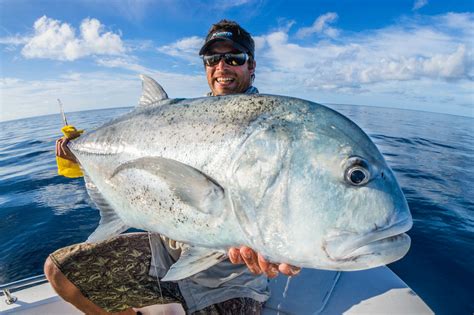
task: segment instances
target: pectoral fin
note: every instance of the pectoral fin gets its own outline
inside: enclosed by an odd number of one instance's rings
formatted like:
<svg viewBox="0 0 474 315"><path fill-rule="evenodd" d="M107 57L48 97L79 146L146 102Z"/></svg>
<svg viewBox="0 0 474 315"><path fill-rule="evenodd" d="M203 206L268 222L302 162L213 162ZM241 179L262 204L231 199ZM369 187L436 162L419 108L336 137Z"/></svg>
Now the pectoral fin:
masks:
<svg viewBox="0 0 474 315"><path fill-rule="evenodd" d="M159 157L145 157L130 161L119 166L112 174L111 179L126 170L143 170L157 177L166 183L167 185L181 201L204 213L218 215L224 209L225 197L224 189L214 180L200 171L186 164L170 159Z"/></svg>
<svg viewBox="0 0 474 315"><path fill-rule="evenodd" d="M189 277L197 273L207 269L224 260L226 256L224 252L218 252L207 248L195 247L184 248L178 261L172 265L166 275L160 280L165 281L178 281Z"/></svg>

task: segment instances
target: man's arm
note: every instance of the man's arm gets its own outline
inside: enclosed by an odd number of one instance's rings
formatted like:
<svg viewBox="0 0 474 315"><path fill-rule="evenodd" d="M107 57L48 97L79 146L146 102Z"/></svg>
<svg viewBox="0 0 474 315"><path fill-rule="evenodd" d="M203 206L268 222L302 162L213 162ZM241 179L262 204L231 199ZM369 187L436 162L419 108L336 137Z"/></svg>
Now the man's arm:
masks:
<svg viewBox="0 0 474 315"><path fill-rule="evenodd" d="M277 264L268 262L263 256L257 253L247 246L243 246L239 248L235 247L230 248L228 252L229 258L232 263L237 264L245 263L250 271L255 274L265 273L269 278L273 278L277 276L279 272L280 272L288 276L293 276L298 274L302 269L285 263Z"/></svg>
<svg viewBox="0 0 474 315"><path fill-rule="evenodd" d="M70 150L67 145L69 141L69 139L65 137L62 137L56 141L56 149L55 151L57 156L62 158L73 162L78 163L77 159L74 155Z"/></svg>

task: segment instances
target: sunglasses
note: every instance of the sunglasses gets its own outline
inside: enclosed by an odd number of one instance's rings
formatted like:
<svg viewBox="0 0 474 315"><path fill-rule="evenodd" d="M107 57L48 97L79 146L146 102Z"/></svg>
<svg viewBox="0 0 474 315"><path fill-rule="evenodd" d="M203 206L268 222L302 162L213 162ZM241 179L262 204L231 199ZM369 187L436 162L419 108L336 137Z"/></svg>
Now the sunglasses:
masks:
<svg viewBox="0 0 474 315"><path fill-rule="evenodd" d="M203 56L203 60L205 65L210 67L214 66L218 64L223 57L225 62L225 63L231 66L240 66L244 64L248 59L248 54L241 52L243 53L229 53L221 54L205 55Z"/></svg>

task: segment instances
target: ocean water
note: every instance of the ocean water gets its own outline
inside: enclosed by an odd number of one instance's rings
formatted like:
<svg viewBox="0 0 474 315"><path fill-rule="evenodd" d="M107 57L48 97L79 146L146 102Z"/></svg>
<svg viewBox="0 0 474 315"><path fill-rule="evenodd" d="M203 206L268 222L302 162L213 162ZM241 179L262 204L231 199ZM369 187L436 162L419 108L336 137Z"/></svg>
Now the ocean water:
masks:
<svg viewBox="0 0 474 315"><path fill-rule="evenodd" d="M396 174L408 201L414 220L414 226L408 234L412 237L412 246L408 254L401 260L388 266L399 276L438 314L472 314L474 310L474 175L474 119L456 116L387 108L341 105L330 105L335 109L349 117L365 130L374 141ZM59 115L50 115L0 123L0 284L42 273L42 265L48 254L58 248L85 240L98 224L99 214L90 204L82 179L69 179L57 176L54 155L54 145L62 125ZM68 121L78 127L90 130L112 118L130 110L129 108L112 109L68 113Z"/></svg>

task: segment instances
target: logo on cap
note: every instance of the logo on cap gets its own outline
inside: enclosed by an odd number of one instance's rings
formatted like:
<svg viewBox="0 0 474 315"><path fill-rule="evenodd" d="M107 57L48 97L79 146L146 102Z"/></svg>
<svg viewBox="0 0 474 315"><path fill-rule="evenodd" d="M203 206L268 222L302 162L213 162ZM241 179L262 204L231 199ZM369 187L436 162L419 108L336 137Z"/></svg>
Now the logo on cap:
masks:
<svg viewBox="0 0 474 315"><path fill-rule="evenodd" d="M232 32L217 32L213 34L212 33L211 39L215 38L216 37L225 37L232 38L233 35Z"/></svg>

